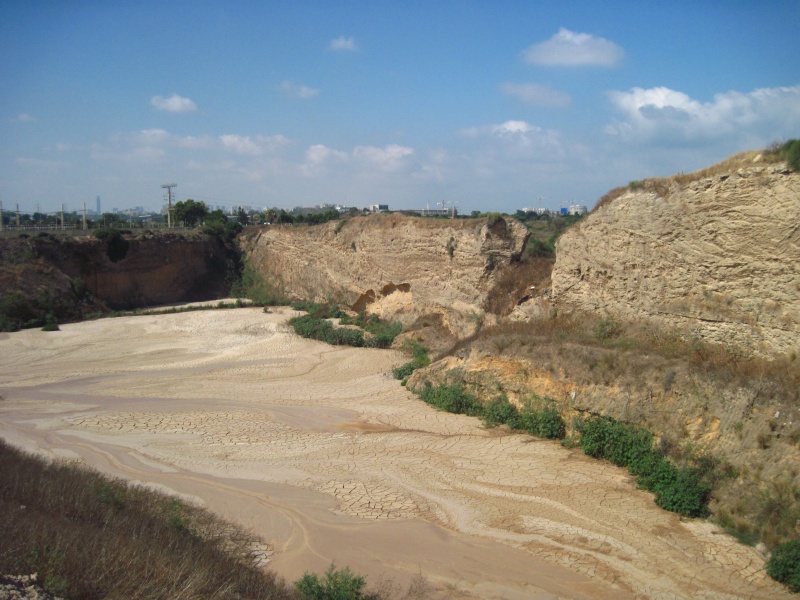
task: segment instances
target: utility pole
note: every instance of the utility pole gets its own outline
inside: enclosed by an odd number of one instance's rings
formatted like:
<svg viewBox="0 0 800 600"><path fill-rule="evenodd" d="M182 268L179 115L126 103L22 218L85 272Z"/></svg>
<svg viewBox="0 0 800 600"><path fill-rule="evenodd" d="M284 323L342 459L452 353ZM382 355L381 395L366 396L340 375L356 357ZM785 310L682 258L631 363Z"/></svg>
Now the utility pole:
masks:
<svg viewBox="0 0 800 600"><path fill-rule="evenodd" d="M65 225L64 214L64 210L65 206L62 202L61 207L61 220L62 230L66 229Z"/></svg>
<svg viewBox="0 0 800 600"><path fill-rule="evenodd" d="M20 227L20 223L19 206L17 202L16 207L16 223L18 229Z"/></svg>
<svg viewBox="0 0 800 600"><path fill-rule="evenodd" d="M161 185L162 188L166 188L168 191L168 208L167 212L168 222L168 228L172 229L171 228L171 214L172 210L171 197L171 189L178 186L174 183L170 183Z"/></svg>
<svg viewBox="0 0 800 600"><path fill-rule="evenodd" d="M83 230L87 230L86 213L86 204L84 200L83 207L83 221L82 226Z"/></svg>
<svg viewBox="0 0 800 600"><path fill-rule="evenodd" d="M4 231L3 212L3 205L1 200L0 202L0 231Z"/></svg>

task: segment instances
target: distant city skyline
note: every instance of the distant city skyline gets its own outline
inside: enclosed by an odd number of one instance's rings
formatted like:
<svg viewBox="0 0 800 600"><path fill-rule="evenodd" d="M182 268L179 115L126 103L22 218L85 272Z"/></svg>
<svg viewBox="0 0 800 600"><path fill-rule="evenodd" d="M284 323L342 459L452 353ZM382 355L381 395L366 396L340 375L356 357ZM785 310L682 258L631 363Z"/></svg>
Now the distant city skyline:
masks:
<svg viewBox="0 0 800 600"><path fill-rule="evenodd" d="M739 151L766 147L773 141L800 137L800 77L795 58L800 55L800 5L797 1L652 3L568 1L558 3L453 1L427 3L223 2L25 2L11 0L0 5L0 199L5 209L40 206L43 212L91 207L99 196L104 206L161 208L165 182L175 182L174 201L192 198L210 205L290 208L330 203L365 207L379 203L398 211L455 200L461 213L581 204L591 208L605 192L628 181L701 169Z"/></svg>

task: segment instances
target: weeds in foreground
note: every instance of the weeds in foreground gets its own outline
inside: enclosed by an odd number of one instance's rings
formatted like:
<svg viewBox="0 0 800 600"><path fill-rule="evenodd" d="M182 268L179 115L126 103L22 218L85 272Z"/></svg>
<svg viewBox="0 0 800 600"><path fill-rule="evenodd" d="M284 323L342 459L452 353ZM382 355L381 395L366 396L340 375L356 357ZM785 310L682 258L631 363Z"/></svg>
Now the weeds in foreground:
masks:
<svg viewBox="0 0 800 600"><path fill-rule="evenodd" d="M47 462L14 449L0 439L0 533L4 542L0 547L0 573L38 573L40 582L49 592L75 600L105 597L128 598L293 598L295 592L272 574L259 570L248 561L247 555L252 537L230 524L222 522L203 510L162 494L109 479L73 464Z"/></svg>

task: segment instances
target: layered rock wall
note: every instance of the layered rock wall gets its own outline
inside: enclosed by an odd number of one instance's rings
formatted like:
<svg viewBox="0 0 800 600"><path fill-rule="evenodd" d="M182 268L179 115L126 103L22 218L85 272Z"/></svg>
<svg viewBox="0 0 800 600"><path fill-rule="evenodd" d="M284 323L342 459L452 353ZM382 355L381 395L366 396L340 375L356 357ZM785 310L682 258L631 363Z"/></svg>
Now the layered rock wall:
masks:
<svg viewBox="0 0 800 600"><path fill-rule="evenodd" d="M789 171L785 165L752 165L680 185L674 182L665 198L650 190L629 191L600 208L562 236L557 245L557 259L552 277L553 293L557 305L636 319L644 318L670 328L687 328L705 339L769 355L800 352L800 174Z"/></svg>
<svg viewBox="0 0 800 600"><path fill-rule="evenodd" d="M90 236L70 238L60 238L50 235L16 239L4 239L0 245L0 282L6 292L18 291L33 300L46 291L60 295L71 294L74 280L79 279L88 292L111 308L122 309L177 302L211 299L225 296L229 288L236 255L215 237L198 234L165 233L157 235L124 236L127 243L124 255L110 257L106 242Z"/></svg>
<svg viewBox="0 0 800 600"><path fill-rule="evenodd" d="M527 230L515 220L458 219L450 220L410 217L397 214L380 214L327 223L320 226L269 226L243 241L247 261L286 293L301 298L343 301L357 310L365 308L372 312L409 322L421 315L435 313L442 315L447 326L457 334L468 333L475 326L468 321L469 315L480 315L500 268L519 258L528 236Z"/></svg>

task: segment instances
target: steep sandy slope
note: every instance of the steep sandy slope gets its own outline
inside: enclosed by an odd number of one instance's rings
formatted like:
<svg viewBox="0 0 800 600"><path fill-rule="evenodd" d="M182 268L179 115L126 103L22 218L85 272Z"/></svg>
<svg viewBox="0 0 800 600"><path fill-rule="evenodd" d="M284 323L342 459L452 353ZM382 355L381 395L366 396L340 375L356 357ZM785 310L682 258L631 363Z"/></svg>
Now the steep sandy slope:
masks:
<svg viewBox="0 0 800 600"><path fill-rule="evenodd" d="M611 313L626 318L645 317L668 327L687 327L703 338L766 354L789 354L800 351L800 174L790 172L784 164L764 165L750 156L745 166L681 184L681 176L629 191L599 208L560 238L557 247L557 260L552 277L554 297L560 306Z"/></svg>
<svg viewBox="0 0 800 600"><path fill-rule="evenodd" d="M482 314L485 301L492 288L498 268L518 258L528 235L526 229L516 221L499 218L488 222L484 219L448 220L409 217L398 214L385 214L328 223L320 226L270 226L243 242L248 262L287 293L302 298L322 300L333 299L342 301L359 310L368 306L370 311L399 318L408 324L422 314L440 314L450 329L458 335L470 332L475 324L469 317Z"/></svg>

